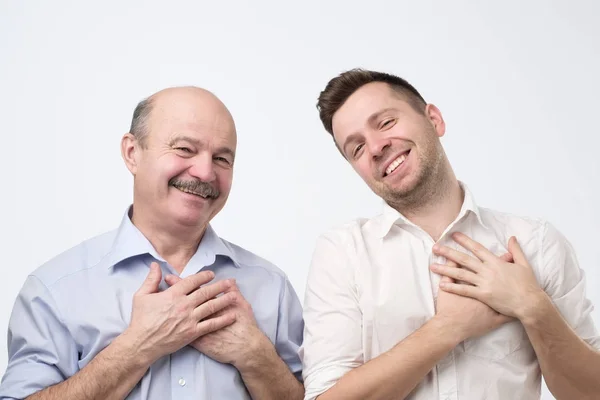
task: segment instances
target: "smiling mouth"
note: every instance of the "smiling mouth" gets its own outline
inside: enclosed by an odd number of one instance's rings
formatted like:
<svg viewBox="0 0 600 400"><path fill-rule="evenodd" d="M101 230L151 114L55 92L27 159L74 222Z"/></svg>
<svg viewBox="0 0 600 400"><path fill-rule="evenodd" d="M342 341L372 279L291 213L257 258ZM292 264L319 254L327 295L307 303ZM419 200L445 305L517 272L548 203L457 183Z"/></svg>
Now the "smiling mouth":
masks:
<svg viewBox="0 0 600 400"><path fill-rule="evenodd" d="M204 182L198 179L192 180L186 180L178 178L173 178L169 180L168 185L184 193L189 194L205 199L215 199L219 197L220 193L218 189L214 186L208 182Z"/></svg>
<svg viewBox="0 0 600 400"><path fill-rule="evenodd" d="M206 199L211 198L211 196L202 193L196 192L190 189L174 185L172 186L182 192L190 194Z"/></svg>
<svg viewBox="0 0 600 400"><path fill-rule="evenodd" d="M404 153L403 153L399 156L393 161L390 164L384 172L383 177L385 177L391 174L392 173L399 167L403 164L407 157L410 152L410 150Z"/></svg>

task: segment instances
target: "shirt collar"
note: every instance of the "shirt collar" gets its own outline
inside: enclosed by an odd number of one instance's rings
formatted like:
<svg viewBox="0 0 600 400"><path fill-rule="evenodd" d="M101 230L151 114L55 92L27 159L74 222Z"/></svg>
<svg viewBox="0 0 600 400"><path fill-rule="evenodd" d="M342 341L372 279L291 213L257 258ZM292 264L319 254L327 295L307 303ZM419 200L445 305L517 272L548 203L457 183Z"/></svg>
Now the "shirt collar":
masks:
<svg viewBox="0 0 600 400"><path fill-rule="evenodd" d="M384 202L383 211L380 216L379 225L379 234L380 238L384 238L391 230L394 224L417 226L398 211L390 206L390 205ZM480 225L486 228L481 216L481 212L475 201L474 197L464 182L459 181L459 185L463 189L464 195L463 203L460 211L455 221L459 220L469 213L471 213L475 215Z"/></svg>
<svg viewBox="0 0 600 400"><path fill-rule="evenodd" d="M206 265L212 265L215 261L217 256L223 256L229 258L238 269L241 265L238 257L235 251L229 243L220 238L210 224L209 224L198 247L196 254L202 254L209 260Z"/></svg>
<svg viewBox="0 0 600 400"><path fill-rule="evenodd" d="M124 215L117 231L110 256L110 260L107 265L111 267L129 258L141 255L148 254L162 262L166 262L156 251L150 242L136 226L132 223L131 218L132 205L130 205ZM236 267L240 267L239 261L234 249L226 242L218 236L209 223L202 238L197 250L192 259L196 259L200 255L205 265L212 265L216 260L217 255L224 256L230 259Z"/></svg>

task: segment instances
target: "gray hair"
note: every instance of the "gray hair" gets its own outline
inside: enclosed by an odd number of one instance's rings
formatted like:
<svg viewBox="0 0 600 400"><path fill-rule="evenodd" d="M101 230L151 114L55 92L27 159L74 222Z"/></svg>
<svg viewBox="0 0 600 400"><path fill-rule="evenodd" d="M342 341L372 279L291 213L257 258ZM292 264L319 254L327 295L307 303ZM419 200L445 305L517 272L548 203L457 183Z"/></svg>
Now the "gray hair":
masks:
<svg viewBox="0 0 600 400"><path fill-rule="evenodd" d="M137 139L143 149L146 147L146 138L148 134L148 122L150 114L152 110L153 103L151 98L146 98L138 103L134 111L129 132Z"/></svg>

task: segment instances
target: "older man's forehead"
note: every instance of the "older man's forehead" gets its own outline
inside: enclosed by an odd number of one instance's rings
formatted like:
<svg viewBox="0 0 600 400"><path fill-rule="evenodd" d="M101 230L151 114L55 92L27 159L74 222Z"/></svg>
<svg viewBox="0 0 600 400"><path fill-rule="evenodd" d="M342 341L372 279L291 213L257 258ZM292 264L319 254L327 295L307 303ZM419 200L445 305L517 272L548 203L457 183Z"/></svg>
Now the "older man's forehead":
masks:
<svg viewBox="0 0 600 400"><path fill-rule="evenodd" d="M185 113L200 115L222 115L227 118L232 119L231 114L223 102L215 95L211 92L201 88L193 87L177 87L163 90L151 96L150 99L154 110L162 113L173 114L187 114Z"/></svg>
<svg viewBox="0 0 600 400"><path fill-rule="evenodd" d="M209 134L224 137L231 135L235 141L236 130L235 123L229 111L219 100L215 98L204 101L193 96L171 96L172 99L165 98L164 94L160 101L155 100L152 111L149 117L148 124L150 131L159 131L165 133L169 136L179 131L204 135Z"/></svg>

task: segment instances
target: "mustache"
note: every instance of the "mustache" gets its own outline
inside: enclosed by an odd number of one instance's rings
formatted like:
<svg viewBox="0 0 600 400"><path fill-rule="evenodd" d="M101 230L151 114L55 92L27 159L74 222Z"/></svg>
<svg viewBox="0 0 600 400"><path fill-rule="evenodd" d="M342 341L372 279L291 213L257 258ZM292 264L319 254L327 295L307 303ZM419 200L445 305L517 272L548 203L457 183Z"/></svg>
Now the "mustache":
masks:
<svg viewBox="0 0 600 400"><path fill-rule="evenodd" d="M215 199L220 195L220 191L209 183L198 180L186 180L175 178L169 179L169 186L171 186L181 190L187 191L205 198L211 198Z"/></svg>

